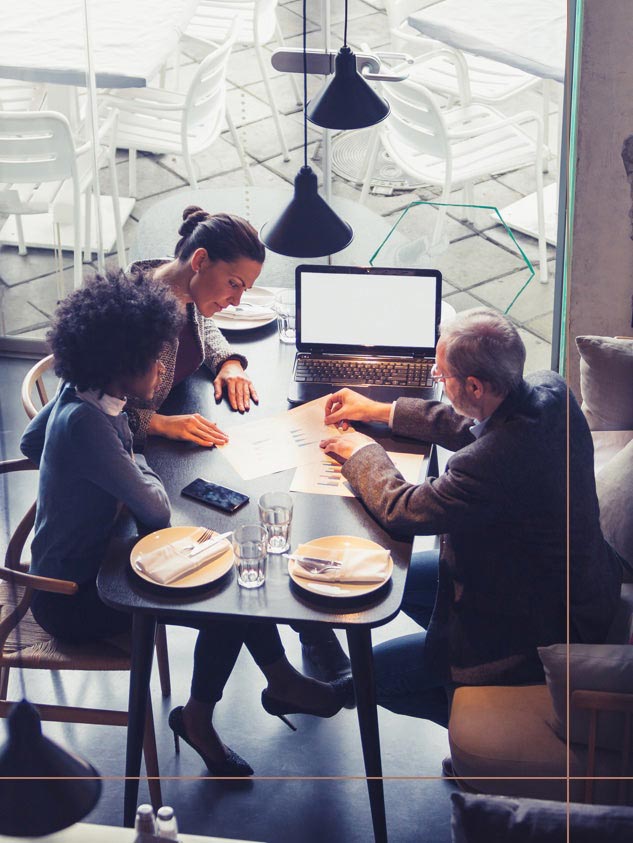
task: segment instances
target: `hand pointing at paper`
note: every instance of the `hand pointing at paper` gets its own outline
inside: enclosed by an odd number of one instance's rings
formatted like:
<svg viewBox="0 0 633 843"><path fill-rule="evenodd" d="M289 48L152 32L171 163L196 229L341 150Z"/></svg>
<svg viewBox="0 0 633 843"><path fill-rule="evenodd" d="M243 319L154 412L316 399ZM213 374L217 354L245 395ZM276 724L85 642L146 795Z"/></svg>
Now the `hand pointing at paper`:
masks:
<svg viewBox="0 0 633 843"><path fill-rule="evenodd" d="M321 440L320 445L327 455L333 457L343 463L352 456L355 452L369 444L375 444L375 440L368 436L353 430L349 430L341 435Z"/></svg>

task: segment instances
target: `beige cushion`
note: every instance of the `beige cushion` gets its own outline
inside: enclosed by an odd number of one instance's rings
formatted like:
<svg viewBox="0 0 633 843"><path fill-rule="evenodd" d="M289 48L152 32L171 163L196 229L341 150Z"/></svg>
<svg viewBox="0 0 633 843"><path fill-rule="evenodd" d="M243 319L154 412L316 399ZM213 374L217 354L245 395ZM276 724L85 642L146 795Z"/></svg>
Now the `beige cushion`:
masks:
<svg viewBox="0 0 633 843"><path fill-rule="evenodd" d="M526 780L521 783L521 795L536 798L565 799L566 754L564 745L549 725L553 717L551 698L545 685L527 686L501 686L461 687L456 690L452 703L449 727L449 740L453 765L456 774L475 790L506 795L517 793L517 781L499 779L477 780L481 777L507 777L552 776L554 780ZM581 774L583 766L571 752L572 774Z"/></svg>
<svg viewBox="0 0 633 843"><path fill-rule="evenodd" d="M633 694L633 647L628 644L573 644L568 647L564 644L558 644L539 648L539 655L544 666L547 684L552 698L553 716L551 720L552 727L562 740L566 739L567 717L567 668L569 656L569 689L570 695L575 689L606 691ZM599 716L596 745L616 751L621 748L623 736L623 719L620 713L605 712ZM586 710L571 710L570 742L586 744L588 740L589 714Z"/></svg>
<svg viewBox="0 0 633 843"><path fill-rule="evenodd" d="M577 337L576 342L581 358L580 367L582 403L582 408L591 430L626 430L633 429L633 340L593 336Z"/></svg>
<svg viewBox="0 0 633 843"><path fill-rule="evenodd" d="M631 504L633 500L633 441L615 455L596 477L596 487L600 508L600 523L604 537L626 562L633 567L633 508Z"/></svg>

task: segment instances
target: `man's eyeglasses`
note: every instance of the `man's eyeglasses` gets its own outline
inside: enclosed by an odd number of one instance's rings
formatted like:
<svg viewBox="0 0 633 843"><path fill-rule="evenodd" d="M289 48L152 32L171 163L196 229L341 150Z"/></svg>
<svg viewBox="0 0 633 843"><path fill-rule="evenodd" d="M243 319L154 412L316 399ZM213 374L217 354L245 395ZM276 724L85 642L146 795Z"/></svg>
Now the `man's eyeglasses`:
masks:
<svg viewBox="0 0 633 843"><path fill-rule="evenodd" d="M461 376L453 375L453 376L441 374L438 369L436 364L434 364L431 370L431 378L434 383L444 383L450 379L458 378Z"/></svg>

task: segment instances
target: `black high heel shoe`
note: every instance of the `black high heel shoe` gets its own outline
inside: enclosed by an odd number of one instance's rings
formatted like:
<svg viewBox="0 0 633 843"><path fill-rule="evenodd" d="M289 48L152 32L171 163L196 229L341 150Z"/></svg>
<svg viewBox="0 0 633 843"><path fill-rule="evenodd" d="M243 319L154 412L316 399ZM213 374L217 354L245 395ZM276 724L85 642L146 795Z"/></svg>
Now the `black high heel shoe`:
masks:
<svg viewBox="0 0 633 843"><path fill-rule="evenodd" d="M334 692L334 698L328 706L319 708L312 708L277 699L271 696L265 688L262 692L261 697L262 706L267 713L278 717L293 731L297 730L291 721L287 719L286 714L306 714L326 718L332 717L353 699L353 682L351 676L340 678L329 683Z"/></svg>
<svg viewBox="0 0 633 843"><path fill-rule="evenodd" d="M244 777L252 775L254 771L248 763L236 753L227 746L227 755L224 761L218 762L211 759L200 749L193 744L187 734L184 723L182 706L178 706L171 711L168 718L168 723L174 735L175 752L179 754L179 738L183 739L192 749L198 753L212 775L220 777Z"/></svg>

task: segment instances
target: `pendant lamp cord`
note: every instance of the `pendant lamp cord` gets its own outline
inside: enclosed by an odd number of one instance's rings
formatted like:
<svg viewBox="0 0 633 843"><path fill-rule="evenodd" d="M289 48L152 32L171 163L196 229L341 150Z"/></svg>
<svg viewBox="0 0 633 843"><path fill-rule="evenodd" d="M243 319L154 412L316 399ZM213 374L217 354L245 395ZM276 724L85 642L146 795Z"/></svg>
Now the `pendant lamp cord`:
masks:
<svg viewBox="0 0 633 843"><path fill-rule="evenodd" d="M306 21L307 15L307 0L303 0L303 89L303 111L304 133L304 167L308 167L307 154L308 139L307 120L307 33L306 35L307 27Z"/></svg>
<svg viewBox="0 0 633 843"><path fill-rule="evenodd" d="M347 48L347 38L348 16L348 0L345 0L344 5L344 29L343 46Z"/></svg>

